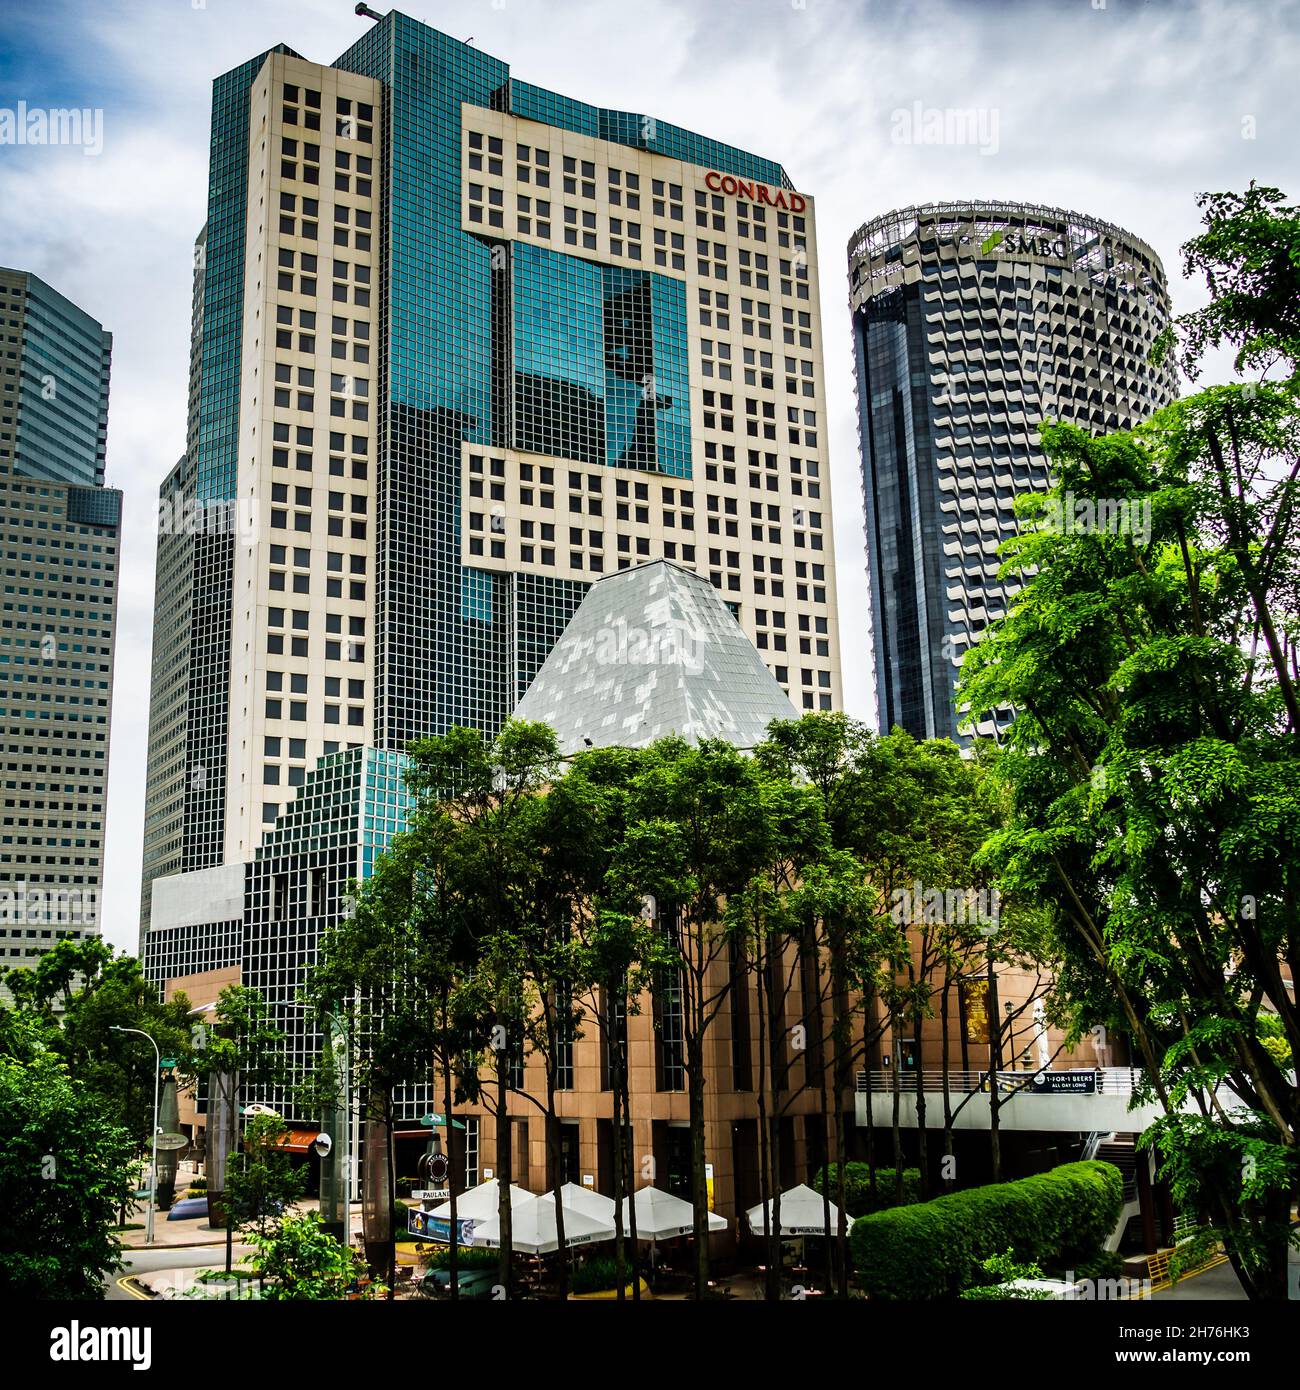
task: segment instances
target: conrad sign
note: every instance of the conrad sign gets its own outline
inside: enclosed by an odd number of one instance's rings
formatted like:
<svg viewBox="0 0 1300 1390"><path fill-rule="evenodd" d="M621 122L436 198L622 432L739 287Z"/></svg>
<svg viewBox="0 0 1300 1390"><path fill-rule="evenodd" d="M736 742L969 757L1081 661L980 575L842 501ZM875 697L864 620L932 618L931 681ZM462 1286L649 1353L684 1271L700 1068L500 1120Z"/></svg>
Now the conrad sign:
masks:
<svg viewBox="0 0 1300 1390"><path fill-rule="evenodd" d="M779 188L775 189L761 183L710 170L705 177L705 184L709 191L798 214L805 212L807 207L806 200L803 196L788 190Z"/></svg>

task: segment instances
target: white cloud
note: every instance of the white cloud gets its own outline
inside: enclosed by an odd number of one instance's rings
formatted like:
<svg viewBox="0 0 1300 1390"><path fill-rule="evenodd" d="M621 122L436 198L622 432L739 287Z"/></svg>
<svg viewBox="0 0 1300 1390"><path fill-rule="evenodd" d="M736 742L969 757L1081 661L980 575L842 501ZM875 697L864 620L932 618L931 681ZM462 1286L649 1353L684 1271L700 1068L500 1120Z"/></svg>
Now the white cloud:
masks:
<svg viewBox="0 0 1300 1390"><path fill-rule="evenodd" d="M869 718L864 566L844 258L848 234L871 216L910 203L972 196L1062 204L1123 225L1153 245L1166 264L1181 309L1202 302L1199 287L1179 284L1179 245L1197 230L1195 191L1243 186L1251 178L1294 186L1294 78L1297 54L1295 1L1185 4L1079 0L884 3L774 0L500 0L410 1L403 9L510 62L514 75L591 102L654 115L780 160L817 203L844 665L849 709ZM134 946L138 905L154 557L152 523L156 487L184 445L191 245L205 213L210 79L278 41L317 61L330 62L367 27L340 0L135 0L63 9L61 30L41 30L52 60L107 89L104 155L1 151L0 261L35 270L115 332L108 479L127 491L127 526L116 673L107 881L108 933L115 943ZM890 112L919 100L928 106L998 110L999 152L986 157L970 146L901 146L890 143ZM1241 139L1245 115L1257 120L1257 138Z"/></svg>

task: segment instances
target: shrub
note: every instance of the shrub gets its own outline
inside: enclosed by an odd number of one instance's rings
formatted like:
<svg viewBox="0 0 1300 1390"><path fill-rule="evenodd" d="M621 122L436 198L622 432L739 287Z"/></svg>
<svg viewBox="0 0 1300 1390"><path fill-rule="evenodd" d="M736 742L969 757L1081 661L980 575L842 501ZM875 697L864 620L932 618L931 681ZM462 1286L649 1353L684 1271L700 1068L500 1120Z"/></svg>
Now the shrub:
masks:
<svg viewBox="0 0 1300 1390"><path fill-rule="evenodd" d="M461 1246L458 1250L457 1267L459 1272L474 1269L497 1269L499 1261L499 1251L495 1249ZM435 1251L428 1262L428 1268L433 1269L449 1268L450 1260L450 1248L444 1246Z"/></svg>
<svg viewBox="0 0 1300 1390"><path fill-rule="evenodd" d="M872 1193L869 1164L862 1162L850 1162L845 1164L845 1208L849 1216L857 1217L903 1205L909 1205L920 1201L920 1174L918 1168L904 1168L903 1173L903 1193L901 1204L895 1197L896 1170L891 1167L876 1167L876 1191ZM838 1184L838 1164L828 1164L826 1172L830 1195L834 1202ZM819 1168L811 1185L818 1192L822 1192L822 1172Z"/></svg>
<svg viewBox="0 0 1300 1390"><path fill-rule="evenodd" d="M1122 1176L1112 1164L1090 1161L1070 1164L1025 1179L966 1190L927 1202L874 1213L856 1221L850 1234L850 1249L861 1286L875 1298L918 1300L954 1297L967 1287L984 1283L983 1261L1004 1254L1020 1262L1077 1268L1097 1255L1118 1220L1123 1202Z"/></svg>
<svg viewBox="0 0 1300 1390"><path fill-rule="evenodd" d="M1125 1261L1117 1252L1102 1250L1090 1259L1085 1259L1072 1272L1075 1280L1089 1280L1112 1279L1123 1277L1125 1270Z"/></svg>
<svg viewBox="0 0 1300 1390"><path fill-rule="evenodd" d="M616 1259L611 1256L597 1256L588 1259L574 1271L570 1280L570 1291L575 1294L596 1293L617 1289L618 1273ZM631 1262L625 1258L624 1267L624 1277L629 1288L633 1277Z"/></svg>
<svg viewBox="0 0 1300 1390"><path fill-rule="evenodd" d="M1045 1277L1043 1270L1035 1263L1023 1264L1017 1263L1009 1250L1004 1255L991 1257L983 1261L981 1267L985 1274L996 1277L999 1282L988 1284L977 1284L963 1290L959 1296L962 1300L1008 1301L1044 1301L1053 1297L1048 1290L1023 1286L1019 1281L1042 1281Z"/></svg>

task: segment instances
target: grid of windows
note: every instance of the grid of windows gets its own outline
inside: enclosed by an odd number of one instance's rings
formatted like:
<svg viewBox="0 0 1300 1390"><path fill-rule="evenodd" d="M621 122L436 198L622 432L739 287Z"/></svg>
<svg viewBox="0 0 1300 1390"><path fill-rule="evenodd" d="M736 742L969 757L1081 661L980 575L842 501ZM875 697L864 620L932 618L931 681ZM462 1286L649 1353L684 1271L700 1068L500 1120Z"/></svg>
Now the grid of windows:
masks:
<svg viewBox="0 0 1300 1390"><path fill-rule="evenodd" d="M398 753L358 747L326 755L309 771L293 803L281 812L249 868L241 949L243 982L264 992L277 1026L286 1034L288 1057L298 1080L314 1065L323 1043L314 1019L296 1007L323 934L348 914L351 882L370 876L376 858L405 823L412 802L403 781L404 758ZM427 1085L400 1091L395 1098L399 1118L416 1119L431 1102ZM298 1115L291 1088L258 1097L290 1116Z"/></svg>
<svg viewBox="0 0 1300 1390"><path fill-rule="evenodd" d="M49 287L25 273L0 269L0 337L7 361L0 379L0 886L5 890L0 925L0 955L6 968L30 964L61 939L76 939L99 932L122 494L93 484L102 478L110 335ZM43 377L56 383L49 399L33 410L28 386ZM63 481L67 477L87 479L90 485Z"/></svg>
<svg viewBox="0 0 1300 1390"><path fill-rule="evenodd" d="M147 934L141 964L147 978L159 981L227 968L239 964L242 958L243 924L238 920L171 927ZM196 999L191 1001L197 1006L211 1002L207 999Z"/></svg>

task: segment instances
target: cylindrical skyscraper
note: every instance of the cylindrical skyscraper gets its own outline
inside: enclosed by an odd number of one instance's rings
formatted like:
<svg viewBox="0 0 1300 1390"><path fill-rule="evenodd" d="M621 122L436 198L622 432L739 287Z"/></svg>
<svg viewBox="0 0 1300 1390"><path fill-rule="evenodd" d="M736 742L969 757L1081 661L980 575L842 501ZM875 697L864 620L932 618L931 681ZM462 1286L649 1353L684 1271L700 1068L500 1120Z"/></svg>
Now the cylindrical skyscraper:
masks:
<svg viewBox="0 0 1300 1390"><path fill-rule="evenodd" d="M848 251L869 575L874 676L879 727L901 726L918 737L958 737L953 688L964 652L1007 607L1008 588L998 580L999 544L1015 532L1015 494L1047 487L1050 475L1037 430L1044 420L1070 422L1097 434L1129 428L1175 397L1173 370L1151 365L1149 351L1171 315L1163 268L1152 249L1120 228L1075 212L1017 203L937 203L890 212L867 223L851 237ZM995 737L1001 720L988 720L976 732Z"/></svg>

